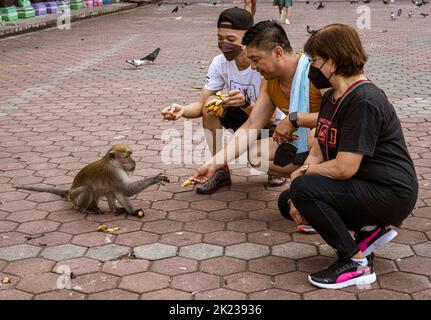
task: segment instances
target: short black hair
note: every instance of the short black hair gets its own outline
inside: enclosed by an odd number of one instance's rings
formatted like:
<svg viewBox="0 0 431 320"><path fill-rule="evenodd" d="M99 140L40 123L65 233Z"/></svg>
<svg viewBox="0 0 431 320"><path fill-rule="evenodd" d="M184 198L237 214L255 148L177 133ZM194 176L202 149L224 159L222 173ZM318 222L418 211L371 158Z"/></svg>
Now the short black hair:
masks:
<svg viewBox="0 0 431 320"><path fill-rule="evenodd" d="M276 46L280 46L286 52L293 52L290 42L284 29L280 24L273 20L266 20L258 23L248 30L243 37L242 42L243 45L254 47L265 50L270 51L276 47Z"/></svg>

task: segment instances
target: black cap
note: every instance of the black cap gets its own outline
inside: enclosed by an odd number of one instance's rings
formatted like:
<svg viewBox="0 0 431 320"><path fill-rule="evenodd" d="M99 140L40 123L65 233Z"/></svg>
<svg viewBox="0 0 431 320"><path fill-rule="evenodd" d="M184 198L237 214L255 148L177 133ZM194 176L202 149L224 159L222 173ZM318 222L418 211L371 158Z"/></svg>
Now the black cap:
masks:
<svg viewBox="0 0 431 320"><path fill-rule="evenodd" d="M248 30L252 27L254 23L252 14L249 11L236 7L230 8L223 11L220 15L217 24L217 28L225 28L239 30Z"/></svg>

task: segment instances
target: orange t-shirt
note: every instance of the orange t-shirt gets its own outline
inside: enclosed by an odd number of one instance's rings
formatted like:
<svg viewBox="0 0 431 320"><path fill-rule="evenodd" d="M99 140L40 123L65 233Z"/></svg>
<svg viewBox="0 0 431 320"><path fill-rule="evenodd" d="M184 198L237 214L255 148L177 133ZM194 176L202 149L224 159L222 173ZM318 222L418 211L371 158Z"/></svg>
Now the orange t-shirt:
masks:
<svg viewBox="0 0 431 320"><path fill-rule="evenodd" d="M267 85L268 93L271 99L275 106L279 108L282 112L288 115L289 111L290 101L290 96L286 96L281 89L278 78L276 79L267 81ZM309 89L310 95L309 99L310 107L310 112L312 113L320 111L320 106L322 98L320 93L314 86L310 81L310 91Z"/></svg>

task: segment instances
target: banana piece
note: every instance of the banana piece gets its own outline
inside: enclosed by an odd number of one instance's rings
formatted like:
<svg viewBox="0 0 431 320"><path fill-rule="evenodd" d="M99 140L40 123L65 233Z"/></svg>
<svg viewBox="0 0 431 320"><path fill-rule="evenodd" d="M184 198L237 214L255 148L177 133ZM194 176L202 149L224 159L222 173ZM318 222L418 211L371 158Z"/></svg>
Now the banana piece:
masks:
<svg viewBox="0 0 431 320"><path fill-rule="evenodd" d="M189 179L185 180L181 185L182 188L184 188L188 186L193 184L193 180Z"/></svg>

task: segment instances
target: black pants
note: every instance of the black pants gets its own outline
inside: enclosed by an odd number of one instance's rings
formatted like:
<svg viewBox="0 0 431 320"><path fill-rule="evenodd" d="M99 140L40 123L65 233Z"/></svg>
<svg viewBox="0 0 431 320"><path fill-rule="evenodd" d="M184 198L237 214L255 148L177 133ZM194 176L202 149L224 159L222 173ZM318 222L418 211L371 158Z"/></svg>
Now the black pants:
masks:
<svg viewBox="0 0 431 320"><path fill-rule="evenodd" d="M364 225L372 225L383 226L392 225L399 226L404 219L410 214L416 202L418 192L413 190L411 197L399 197L390 187L353 178L344 181L331 179L317 175L304 175L294 180L290 190L286 190L280 195L278 203L282 216L292 220L287 199L291 200L300 213L331 247L335 249L339 258L349 258L353 256L360 250L348 230L358 232Z"/></svg>

